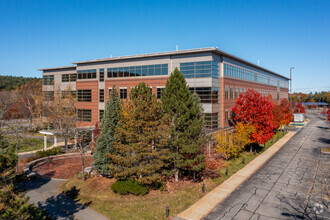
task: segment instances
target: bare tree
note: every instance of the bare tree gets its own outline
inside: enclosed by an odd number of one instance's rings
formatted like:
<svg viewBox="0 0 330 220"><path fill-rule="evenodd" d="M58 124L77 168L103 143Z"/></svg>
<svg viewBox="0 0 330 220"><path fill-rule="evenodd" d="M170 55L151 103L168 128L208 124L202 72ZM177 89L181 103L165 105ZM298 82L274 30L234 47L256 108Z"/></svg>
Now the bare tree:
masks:
<svg viewBox="0 0 330 220"><path fill-rule="evenodd" d="M68 140L70 136L74 134L76 126L77 121L76 104L76 99L75 95L71 89L68 89L64 91L57 90L54 94L53 100L49 100L45 101L44 106L44 114L45 118L48 123L52 124L57 133L64 138L65 142L65 148L67 153L68 149Z"/></svg>
<svg viewBox="0 0 330 220"><path fill-rule="evenodd" d="M79 137L80 137L78 142L77 143L77 149L81 156L82 164L82 180L85 181L85 170L84 172L85 166L84 164L85 154L91 143L91 142L88 137L88 135L92 133L91 129L78 129L77 127L76 132L77 132Z"/></svg>
<svg viewBox="0 0 330 220"><path fill-rule="evenodd" d="M16 98L20 113L21 113L21 117L28 119L30 123L29 125L30 129L32 128L37 129L43 125L42 122L42 103L43 99L42 92L42 88L41 81L32 81L24 84L18 88L17 88L15 92L16 94Z"/></svg>

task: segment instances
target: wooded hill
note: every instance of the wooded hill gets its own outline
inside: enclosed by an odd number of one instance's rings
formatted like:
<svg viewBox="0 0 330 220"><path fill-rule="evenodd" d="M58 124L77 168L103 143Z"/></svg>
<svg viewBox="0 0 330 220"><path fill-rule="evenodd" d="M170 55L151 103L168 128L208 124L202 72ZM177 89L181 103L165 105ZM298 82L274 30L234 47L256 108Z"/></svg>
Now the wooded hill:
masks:
<svg viewBox="0 0 330 220"><path fill-rule="evenodd" d="M20 77L14 76L6 76L0 75L0 91L6 90L7 91L13 90L20 86L21 85L27 83L25 82L34 81L38 81L42 79L40 78L32 77L28 77L18 76Z"/></svg>

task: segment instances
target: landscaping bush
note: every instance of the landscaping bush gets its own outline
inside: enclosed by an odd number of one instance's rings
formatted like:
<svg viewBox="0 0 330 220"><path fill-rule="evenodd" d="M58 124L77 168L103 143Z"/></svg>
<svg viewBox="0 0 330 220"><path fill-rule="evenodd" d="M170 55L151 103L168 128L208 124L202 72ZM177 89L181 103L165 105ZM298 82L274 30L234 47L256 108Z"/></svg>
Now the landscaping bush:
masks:
<svg viewBox="0 0 330 220"><path fill-rule="evenodd" d="M37 151L36 153L36 157L38 158L49 157L47 156L57 155L62 153L62 148L60 147L56 147L45 151Z"/></svg>
<svg viewBox="0 0 330 220"><path fill-rule="evenodd" d="M60 147L54 147L54 148L44 151L37 151L35 156L28 158L28 162L41 158L50 156L62 154L62 148Z"/></svg>
<svg viewBox="0 0 330 220"><path fill-rule="evenodd" d="M144 195L148 193L149 189L149 187L145 185L139 183L135 181L129 179L127 180L118 180L113 184L111 186L112 191L119 194L126 195L130 193L136 195Z"/></svg>

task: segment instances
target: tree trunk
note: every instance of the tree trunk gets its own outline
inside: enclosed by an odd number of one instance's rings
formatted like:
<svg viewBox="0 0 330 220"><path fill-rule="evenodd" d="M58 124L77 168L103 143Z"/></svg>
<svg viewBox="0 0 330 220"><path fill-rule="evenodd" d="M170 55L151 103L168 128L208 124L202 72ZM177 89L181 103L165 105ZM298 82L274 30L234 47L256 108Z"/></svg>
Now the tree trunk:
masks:
<svg viewBox="0 0 330 220"><path fill-rule="evenodd" d="M18 159L18 141L16 144L16 153ZM18 169L18 162L17 160L16 167L16 172L17 174L19 170Z"/></svg>
<svg viewBox="0 0 330 220"><path fill-rule="evenodd" d="M81 156L82 160L82 181L84 181L85 180L84 175L84 156L82 152Z"/></svg>
<svg viewBox="0 0 330 220"><path fill-rule="evenodd" d="M179 172L176 168L175 173L175 181L178 182L179 180Z"/></svg>
<svg viewBox="0 0 330 220"><path fill-rule="evenodd" d="M68 152L68 147L67 140L67 136L65 136L65 152Z"/></svg>

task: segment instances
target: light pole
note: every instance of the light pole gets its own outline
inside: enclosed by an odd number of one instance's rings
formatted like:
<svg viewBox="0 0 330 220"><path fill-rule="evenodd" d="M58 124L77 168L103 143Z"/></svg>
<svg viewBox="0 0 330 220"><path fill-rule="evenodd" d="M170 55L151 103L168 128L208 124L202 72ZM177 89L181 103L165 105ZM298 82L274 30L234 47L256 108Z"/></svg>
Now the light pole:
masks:
<svg viewBox="0 0 330 220"><path fill-rule="evenodd" d="M294 69L294 67L290 67L290 94L292 94L292 69Z"/></svg>

